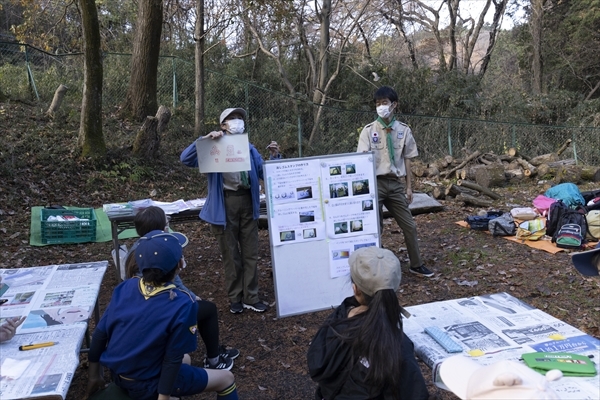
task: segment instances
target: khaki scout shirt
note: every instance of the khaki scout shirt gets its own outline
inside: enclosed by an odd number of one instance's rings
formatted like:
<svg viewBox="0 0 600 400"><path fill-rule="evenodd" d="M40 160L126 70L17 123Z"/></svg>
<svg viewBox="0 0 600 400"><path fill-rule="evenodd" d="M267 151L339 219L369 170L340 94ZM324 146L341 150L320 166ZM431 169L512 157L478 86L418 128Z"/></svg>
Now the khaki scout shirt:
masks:
<svg viewBox="0 0 600 400"><path fill-rule="evenodd" d="M394 149L394 158L395 172L392 167L387 146L387 139L385 135L388 134L380 123L376 121L365 126L360 135L357 150L357 152L373 151L375 160L376 170L376 175L396 175L400 177L406 176L406 171L404 159L410 159L418 156L417 146L409 126L398 121L394 122L392 131L390 133Z"/></svg>

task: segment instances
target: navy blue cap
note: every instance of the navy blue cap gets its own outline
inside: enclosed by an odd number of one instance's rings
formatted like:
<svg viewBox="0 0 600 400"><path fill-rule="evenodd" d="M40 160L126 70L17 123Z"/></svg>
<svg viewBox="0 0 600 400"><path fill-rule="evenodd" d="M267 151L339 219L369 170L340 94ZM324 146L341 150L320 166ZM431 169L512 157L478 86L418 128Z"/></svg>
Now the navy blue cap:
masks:
<svg viewBox="0 0 600 400"><path fill-rule="evenodd" d="M182 257L183 252L183 248L187 243L187 239L186 235L169 233L160 230L156 230L150 232L139 239L139 244L135 251L135 258L140 271L151 268L156 268L161 270L166 274L176 268L179 261Z"/></svg>

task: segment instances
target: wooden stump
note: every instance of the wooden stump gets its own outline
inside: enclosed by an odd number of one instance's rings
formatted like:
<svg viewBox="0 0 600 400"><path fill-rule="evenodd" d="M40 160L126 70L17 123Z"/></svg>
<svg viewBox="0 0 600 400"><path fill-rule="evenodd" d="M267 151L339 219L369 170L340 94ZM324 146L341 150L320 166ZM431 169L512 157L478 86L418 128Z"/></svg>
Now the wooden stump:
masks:
<svg viewBox="0 0 600 400"><path fill-rule="evenodd" d="M581 167L574 165L565 165L560 167L559 167L554 180L557 183L574 183L576 184L581 181Z"/></svg>
<svg viewBox="0 0 600 400"><path fill-rule="evenodd" d="M171 114L168 108L161 105L155 117L148 116L136 136L133 146L133 154L138 157L149 159L155 159L159 156L160 139L160 135L166 128L170 120Z"/></svg>
<svg viewBox="0 0 600 400"><path fill-rule="evenodd" d="M68 87L62 84L56 89L56 90L51 104L45 114L49 117L53 117L56 112L60 107L64 98L65 95L68 90Z"/></svg>
<svg viewBox="0 0 600 400"><path fill-rule="evenodd" d="M505 182L504 167L499 163L494 163L477 169L475 173L475 179L476 183L485 188L502 186Z"/></svg>

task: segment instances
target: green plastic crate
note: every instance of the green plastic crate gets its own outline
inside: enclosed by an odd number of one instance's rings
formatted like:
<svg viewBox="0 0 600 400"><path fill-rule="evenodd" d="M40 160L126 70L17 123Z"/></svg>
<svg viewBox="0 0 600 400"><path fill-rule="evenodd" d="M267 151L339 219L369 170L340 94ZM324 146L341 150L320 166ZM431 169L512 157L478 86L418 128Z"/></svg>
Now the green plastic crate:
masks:
<svg viewBox="0 0 600 400"><path fill-rule="evenodd" d="M41 240L43 244L81 243L95 241L96 237L96 231L97 219L93 208L77 209L47 209L45 208L41 210ZM80 218L80 220L70 221L48 221L49 216L74 216Z"/></svg>

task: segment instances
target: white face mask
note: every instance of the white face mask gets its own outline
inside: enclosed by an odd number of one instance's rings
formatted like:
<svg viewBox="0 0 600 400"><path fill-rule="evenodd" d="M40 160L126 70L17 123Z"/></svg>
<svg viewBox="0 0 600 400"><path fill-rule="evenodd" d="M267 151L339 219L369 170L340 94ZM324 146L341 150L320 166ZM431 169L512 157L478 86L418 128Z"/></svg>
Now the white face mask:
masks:
<svg viewBox="0 0 600 400"><path fill-rule="evenodd" d="M392 105L391 104L389 105L381 105L376 108L376 109L378 116L385 119L389 117L391 113L391 109Z"/></svg>
<svg viewBox="0 0 600 400"><path fill-rule="evenodd" d="M232 119L227 121L227 124L229 133L234 134L240 134L244 133L245 126L244 125L244 121L240 119Z"/></svg>

